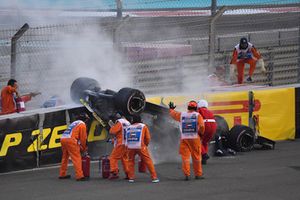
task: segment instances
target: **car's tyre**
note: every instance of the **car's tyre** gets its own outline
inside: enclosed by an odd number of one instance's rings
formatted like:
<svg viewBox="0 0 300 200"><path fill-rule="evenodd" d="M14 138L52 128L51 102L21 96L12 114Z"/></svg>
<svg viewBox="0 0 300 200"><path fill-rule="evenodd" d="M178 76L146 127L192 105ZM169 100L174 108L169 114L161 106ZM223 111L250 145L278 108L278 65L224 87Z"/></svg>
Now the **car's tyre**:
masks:
<svg viewBox="0 0 300 200"><path fill-rule="evenodd" d="M243 125L236 125L231 128L230 133L228 139L229 147L239 152L251 151L253 149L255 141L255 134L251 128L247 126Z"/></svg>
<svg viewBox="0 0 300 200"><path fill-rule="evenodd" d="M99 84L95 79L84 77L80 77L73 81L73 82L70 89L70 93L71 97L74 102L79 102L80 98L85 98L86 94L83 92L86 90L96 91L100 90L100 88Z"/></svg>
<svg viewBox="0 0 300 200"><path fill-rule="evenodd" d="M145 108L146 104L146 102L144 94L140 91L136 89L130 88L123 88L119 90L117 94L114 95L114 101L115 107L123 112L124 112L124 114L134 115L138 115L142 113Z"/></svg>
<svg viewBox="0 0 300 200"><path fill-rule="evenodd" d="M215 136L223 136L227 137L229 134L229 128L228 124L224 118L218 115L215 115L215 119L217 124L217 128L216 131Z"/></svg>
<svg viewBox="0 0 300 200"><path fill-rule="evenodd" d="M222 150L224 153L228 146L227 138L229 135L229 128L228 124L225 119L221 116L217 115L215 115L215 119L217 124L217 127L216 132L214 137L214 141L212 141L212 144L214 144L213 148L209 148L212 150L211 155L212 155L221 156L216 153L218 150Z"/></svg>

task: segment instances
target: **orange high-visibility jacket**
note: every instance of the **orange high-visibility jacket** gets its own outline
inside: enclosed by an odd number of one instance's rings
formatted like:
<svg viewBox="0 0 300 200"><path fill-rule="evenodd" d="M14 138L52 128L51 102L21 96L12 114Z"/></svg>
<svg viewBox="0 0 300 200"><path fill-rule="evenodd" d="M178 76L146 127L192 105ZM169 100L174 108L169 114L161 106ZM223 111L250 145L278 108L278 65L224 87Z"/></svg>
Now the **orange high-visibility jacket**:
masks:
<svg viewBox="0 0 300 200"><path fill-rule="evenodd" d="M142 123L136 123L131 125L130 125L128 129L129 131L129 129L137 126L141 126L143 127L141 131L141 149L145 148L144 147L149 145L151 138L150 132L147 126L148 125L146 125ZM130 131L127 134L127 138L128 136L128 135Z"/></svg>
<svg viewBox="0 0 300 200"><path fill-rule="evenodd" d="M67 132L68 129L65 131L61 137L61 139L70 139L68 138L74 139L80 144L80 148L83 152L87 150L86 142L87 138L87 130L86 125L83 121L79 120L78 120L74 122L68 127L69 129L72 125L76 124L72 129L68 135Z"/></svg>
<svg viewBox="0 0 300 200"><path fill-rule="evenodd" d="M1 92L1 104L2 110L0 114L0 115L14 113L17 111L14 99L14 93L18 92L16 88L9 85L5 87L4 87ZM25 103L31 100L31 95L25 95L21 96L22 101Z"/></svg>
<svg viewBox="0 0 300 200"><path fill-rule="evenodd" d="M199 115L198 118L198 123L197 121L198 129L198 133L200 137L203 135L205 129L204 124L204 123L203 119L201 115ZM170 109L170 114L172 118L179 122L180 122L181 118L181 112L175 111L174 109ZM187 111L189 113L194 111Z"/></svg>
<svg viewBox="0 0 300 200"><path fill-rule="evenodd" d="M250 43L248 43L248 48L244 50L239 49L239 44L236 45L233 52L232 57L230 64L237 64L238 60L242 60L244 58L240 58L238 57L242 54L246 54L248 53L252 55L252 57L250 59L254 56L256 60L260 59L261 57L261 55L257 49Z"/></svg>
<svg viewBox="0 0 300 200"><path fill-rule="evenodd" d="M114 140L114 146L117 146L125 144L126 132L127 127L131 124L125 119L118 119L116 124L110 128L109 133L115 136Z"/></svg>
<svg viewBox="0 0 300 200"><path fill-rule="evenodd" d="M13 94L17 91L16 88L13 87L9 85L5 87L4 87L1 92L1 102L2 110L1 114L7 114L16 112L15 101L14 103L14 98Z"/></svg>

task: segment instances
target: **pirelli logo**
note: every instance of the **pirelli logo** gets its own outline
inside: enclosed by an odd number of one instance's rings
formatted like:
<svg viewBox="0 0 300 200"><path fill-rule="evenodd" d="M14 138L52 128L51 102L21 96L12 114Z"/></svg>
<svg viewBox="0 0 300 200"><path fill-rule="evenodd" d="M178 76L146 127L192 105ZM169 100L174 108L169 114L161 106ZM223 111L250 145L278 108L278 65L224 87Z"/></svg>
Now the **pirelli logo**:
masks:
<svg viewBox="0 0 300 200"><path fill-rule="evenodd" d="M225 114L244 113L248 113L249 111L249 104L248 100L241 100L239 101L232 101L214 102L210 102L210 108L214 113L215 114ZM259 100L255 100L254 103L255 104L253 112L254 111L259 111L261 107L261 103Z"/></svg>
<svg viewBox="0 0 300 200"><path fill-rule="evenodd" d="M222 115L224 116L228 124L232 123L234 125L242 124L247 125L248 121L248 115L247 115L246 119L244 115L249 113L249 101L247 100L239 100L237 101L228 101L214 102L210 102L210 108L216 116L217 115ZM254 102L254 105L253 112L258 112L261 108L261 104L260 100L256 99ZM256 117L259 122L259 114L256 114Z"/></svg>

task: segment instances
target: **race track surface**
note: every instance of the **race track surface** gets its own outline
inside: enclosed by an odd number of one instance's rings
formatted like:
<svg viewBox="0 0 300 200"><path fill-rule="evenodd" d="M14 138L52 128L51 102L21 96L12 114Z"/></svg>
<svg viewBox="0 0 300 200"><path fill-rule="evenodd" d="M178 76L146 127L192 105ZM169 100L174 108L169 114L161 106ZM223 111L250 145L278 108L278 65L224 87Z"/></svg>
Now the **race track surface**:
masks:
<svg viewBox="0 0 300 200"><path fill-rule="evenodd" d="M278 142L274 150L256 150L249 152L240 153L233 157L212 157L204 167L205 179L199 180L183 181L183 177L180 163L167 163L155 165L160 179L161 183L151 184L149 174L136 173L137 177L135 183L129 183L122 179L111 181L102 179L99 175L98 163L93 163L91 167L91 177L89 181L85 182L75 182L73 170L69 171L72 175L72 179L68 180L58 180L58 167L4 174L0 174L0 183L1 187L0 198L2 200L14 199L15 200L49 200L70 199L74 200L105 199L156 200L158 199L171 200L197 199L214 200L257 200L261 199L268 200L300 200L300 139L293 141L288 141Z"/></svg>

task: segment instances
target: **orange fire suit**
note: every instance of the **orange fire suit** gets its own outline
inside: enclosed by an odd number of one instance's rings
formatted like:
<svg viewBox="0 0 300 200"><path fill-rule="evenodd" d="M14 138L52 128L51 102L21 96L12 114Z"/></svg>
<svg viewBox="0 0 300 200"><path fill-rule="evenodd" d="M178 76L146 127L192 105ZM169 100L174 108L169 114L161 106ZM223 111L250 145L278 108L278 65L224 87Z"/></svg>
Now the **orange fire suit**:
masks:
<svg viewBox="0 0 300 200"><path fill-rule="evenodd" d="M203 155L208 153L208 144L210 140L211 140L214 135L216 131L217 125L213 114L210 110L205 107L202 107L198 109L199 114L203 117L205 126L205 130L203 135L201 138L201 144L202 142L201 150L201 154Z"/></svg>
<svg viewBox="0 0 300 200"><path fill-rule="evenodd" d="M257 60L261 58L261 54L257 50L252 44L248 42L248 46L247 49L243 50L239 48L239 44L236 45L234 50L230 64L235 64L237 65L238 79L238 84L243 84L244 72L245 63L247 63L250 65L249 74L250 78L252 76L256 67L256 64Z"/></svg>
<svg viewBox="0 0 300 200"><path fill-rule="evenodd" d="M125 174L127 175L128 173L128 160L127 156L125 143L126 141L126 130L130 124L126 119L122 118L118 119L116 124L110 128L109 133L113 135L114 135L114 147L110 156L110 172L116 174L118 174L119 170L118 169L118 160L121 160Z"/></svg>
<svg viewBox="0 0 300 200"><path fill-rule="evenodd" d="M17 111L14 99L14 93L17 93L17 89L16 88L9 85L3 88L1 92L1 104L2 110L0 114L0 115L14 113ZM31 96L29 95L25 95L21 97L22 99L22 101L27 102L31 100Z"/></svg>
<svg viewBox="0 0 300 200"><path fill-rule="evenodd" d="M204 124L202 116L198 113L193 111L183 112L183 113L170 109L170 113L171 117L177 121L181 122L180 129L181 127L181 134L180 145L179 154L181 155L182 159L182 169L185 176L190 176L190 157L192 157L194 174L196 176L202 176L203 171L202 173L201 154L201 142L200 138L203 134L205 130ZM195 123L194 131L197 133L193 135L193 138L187 139L184 138L185 126L184 119L185 121L188 115L191 115L196 116L194 123Z"/></svg>
<svg viewBox="0 0 300 200"><path fill-rule="evenodd" d="M76 179L80 179L80 178L84 177L82 169L82 165L81 152L85 152L87 149L86 143L87 135L86 125L83 121L79 120L77 120L70 124L69 126L62 135L60 141L61 141L62 149L62 157L60 171L60 176L66 176L68 164L69 156L70 156L74 166Z"/></svg>
<svg viewBox="0 0 300 200"><path fill-rule="evenodd" d="M151 175L152 180L157 179L157 176L154 165L147 147L149 144L151 139L150 132L148 128L145 124L141 123L137 123L130 125L127 130L127 133L126 140L128 151L129 165L129 169L128 178L130 179L134 179L135 177L135 173L134 175L135 169L134 170L135 163L135 155L138 154L146 165Z"/></svg>

